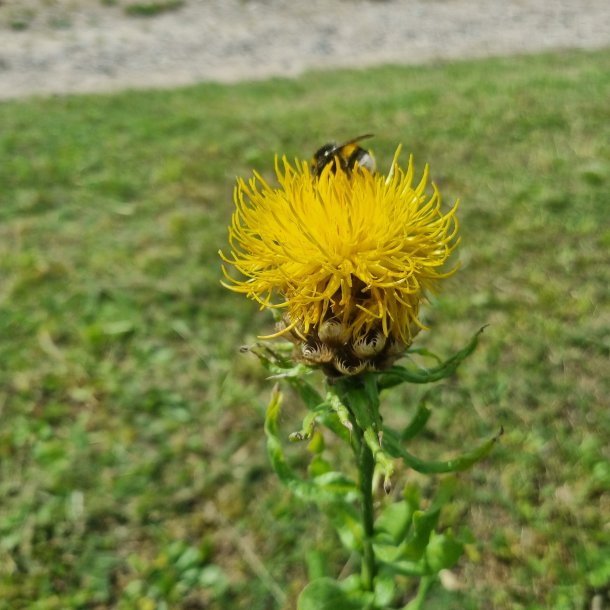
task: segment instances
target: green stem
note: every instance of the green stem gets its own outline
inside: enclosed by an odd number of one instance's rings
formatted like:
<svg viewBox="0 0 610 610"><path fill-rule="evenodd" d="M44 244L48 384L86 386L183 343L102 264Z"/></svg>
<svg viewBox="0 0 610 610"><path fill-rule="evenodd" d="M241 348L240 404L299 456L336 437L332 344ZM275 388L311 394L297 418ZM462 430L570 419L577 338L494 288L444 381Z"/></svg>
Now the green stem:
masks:
<svg viewBox="0 0 610 610"><path fill-rule="evenodd" d="M373 452L377 438L371 440L370 435L374 433L375 425L379 419L378 409L379 405L376 381L373 379L373 388L366 378L352 378L345 378L336 384L334 394L337 398L338 404L346 408L351 434L351 443L356 458L359 476L359 484L361 499L361 515L363 530L363 545L361 575L363 590L373 592L377 568L373 546L374 530L373 479L376 461L376 456Z"/></svg>
<svg viewBox="0 0 610 610"><path fill-rule="evenodd" d="M363 430L357 424L355 428L358 438L356 456L358 461L359 479L361 495L361 506L363 530L363 548L362 571L361 570L363 588L367 591L373 591L376 572L375 556L373 547L374 525L373 491L372 486L375 463L373 453L365 441Z"/></svg>
<svg viewBox="0 0 610 610"><path fill-rule="evenodd" d="M417 594L415 598L408 603L402 610L421 610L427 594L430 588L434 582L434 577L428 576L423 576L420 581Z"/></svg>

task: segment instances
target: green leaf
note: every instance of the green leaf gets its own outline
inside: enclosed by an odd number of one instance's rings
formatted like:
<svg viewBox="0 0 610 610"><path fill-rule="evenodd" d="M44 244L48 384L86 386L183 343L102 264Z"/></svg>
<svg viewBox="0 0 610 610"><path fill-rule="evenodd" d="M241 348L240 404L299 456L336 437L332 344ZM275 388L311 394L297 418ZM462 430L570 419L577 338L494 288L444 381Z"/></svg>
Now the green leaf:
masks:
<svg viewBox="0 0 610 610"><path fill-rule="evenodd" d="M379 393L374 374L369 374L354 378L348 378L341 380L329 392L327 399L334 410L347 427L353 427L352 415L356 424L363 432L364 441L373 454L376 463L384 475L384 486L389 486L394 469L394 464L383 449L381 442L382 421L379 412Z"/></svg>
<svg viewBox="0 0 610 610"><path fill-rule="evenodd" d="M345 591L337 581L329 578L319 578L309 583L299 596L297 604L297 610L362 610L371 606L373 599L373 593L349 593Z"/></svg>
<svg viewBox="0 0 610 610"><path fill-rule="evenodd" d="M385 452L381 445L380 435L371 428L369 428L364 430L363 437L366 444L372 453L376 464L384 475L384 488L389 491L390 487L390 479L394 471L394 462Z"/></svg>
<svg viewBox="0 0 610 610"><path fill-rule="evenodd" d="M376 575L374 584L375 606L378 608L388 608L393 602L396 592L396 585L394 575L391 570L384 567L382 567Z"/></svg>
<svg viewBox="0 0 610 610"><path fill-rule="evenodd" d="M399 560L386 563L383 564L384 568L395 574L410 577L420 577L427 573L427 567L421 562L417 562L405 560Z"/></svg>
<svg viewBox="0 0 610 610"><path fill-rule="evenodd" d="M314 410L325 401L317 390L300 376L296 377L287 377L286 380L298 394L309 410Z"/></svg>
<svg viewBox="0 0 610 610"><path fill-rule="evenodd" d="M324 507L326 513L337 533L344 547L351 551L362 552L363 531L360 514L352 504L337 502L338 503L329 504Z"/></svg>
<svg viewBox="0 0 610 610"><path fill-rule="evenodd" d="M375 415L376 424L380 424L379 407L380 403L379 388L377 382L376 374L366 374L361 376L363 384L364 395L366 396L366 400Z"/></svg>
<svg viewBox="0 0 610 610"><path fill-rule="evenodd" d="M318 406L316 410L308 412L303 421L302 426L300 431L294 432L289 435L289 442L297 442L310 439L314 431L315 423L317 414L321 410Z"/></svg>
<svg viewBox="0 0 610 610"><path fill-rule="evenodd" d="M277 379L282 379L288 382L299 395L309 410L315 410L317 406L324 402L322 397L318 391L309 383L305 380L305 376L312 374L312 369L303 364L295 364L291 356L293 348L292 344L288 343L283 346L275 345L276 349L272 350L268 345L262 344L258 344L250 350L258 357L269 372L273 373L272 378Z"/></svg>
<svg viewBox="0 0 610 610"><path fill-rule="evenodd" d="M409 532L404 551L406 558L414 560L420 559L424 553L432 532L438 521L440 509L425 512L421 511L415 511L412 520L412 526Z"/></svg>
<svg viewBox="0 0 610 610"><path fill-rule="evenodd" d="M287 484L295 477L285 460L284 454L278 437L277 426L277 422L282 400L282 395L277 385L275 386L272 393L267 409L264 429L267 436L267 448L271 463L276 473L279 477L281 481Z"/></svg>
<svg viewBox="0 0 610 610"><path fill-rule="evenodd" d="M409 354L417 354L428 357L432 358L441 365L442 361L442 358L438 356L438 355L431 351L426 348L420 348L422 347L415 348L411 347L408 351Z"/></svg>
<svg viewBox="0 0 610 610"><path fill-rule="evenodd" d="M275 350L263 343L258 343L253 346L242 348L242 351L248 351L257 356L265 368L271 373L273 379L282 379L288 382L298 394L309 410L314 410L325 401L317 390L303 378L307 375L312 375L312 369L302 364L295 364L291 356L293 349L292 343L275 344Z"/></svg>
<svg viewBox="0 0 610 610"><path fill-rule="evenodd" d="M388 533L395 544L400 544L404 539L411 523L412 515L412 510L405 500L391 503L384 507L377 519L375 523L375 530L377 534L383 532Z"/></svg>
<svg viewBox="0 0 610 610"><path fill-rule="evenodd" d="M327 395L327 400L341 424L349 433L350 443L352 439L351 434L353 430L353 425L350 412L337 393L330 390Z"/></svg>
<svg viewBox="0 0 610 610"><path fill-rule="evenodd" d="M376 558L382 562L390 564L401 559L404 553L404 545L397 544L389 534L382 532L375 536L373 544Z"/></svg>
<svg viewBox="0 0 610 610"><path fill-rule="evenodd" d="M416 484L411 482L407 482L403 490L403 497L409 506L412 512L416 510L420 507L421 501L421 488Z"/></svg>
<svg viewBox="0 0 610 610"><path fill-rule="evenodd" d="M358 492L356 485L340 473L326 473L311 481L304 480L298 477L290 467L286 461L277 430L277 420L281 405L282 395L277 386L273 390L265 421L265 431L267 438L267 450L273 468L280 479L295 495L306 501L318 503L343 501L347 494L352 491L355 498Z"/></svg>
<svg viewBox="0 0 610 610"><path fill-rule="evenodd" d="M306 415L303 420L302 426L300 431L294 432L289 435L290 442L296 442L310 439L314 432L316 422L320 422L326 425L332 431L342 437L346 434L347 430L339 428L344 428L339 420L337 421L333 407L329 401L325 401L311 409ZM322 444L323 449L323 439L321 439Z"/></svg>
<svg viewBox="0 0 610 610"><path fill-rule="evenodd" d="M464 547L462 543L455 539L451 532L443 534L437 534L432 532L426 551L426 560L431 570L435 573L437 573L444 569L448 569L455 565L463 553Z"/></svg>
<svg viewBox="0 0 610 610"><path fill-rule="evenodd" d="M308 467L308 473L310 477L317 477L332 471L332 465L320 455L316 453L313 457Z"/></svg>
<svg viewBox="0 0 610 610"><path fill-rule="evenodd" d="M342 473L335 471L326 472L316 477L312 480L315 486L322 490L339 495L342 499L349 500L356 499L359 495L359 491L358 487L354 481Z"/></svg>
<svg viewBox="0 0 610 610"><path fill-rule="evenodd" d="M375 529L374 546L376 555L380 561L392 565L404 559L406 545L405 540L410 533L414 514L418 509L420 501L420 490L418 486L411 484L407 484L403 492L404 500L388 504L380 513L375 522ZM404 567L398 573L404 574L407 570L409 575L413 575L414 571L418 574L423 571L421 566L413 564Z"/></svg>
<svg viewBox="0 0 610 610"><path fill-rule="evenodd" d="M425 426L432 413L431 410L426 407L424 400L418 405L418 406L415 414L410 422L402 432L400 436L403 442L411 439L418 435Z"/></svg>
<svg viewBox="0 0 610 610"><path fill-rule="evenodd" d="M451 475L441 478L440 483L429 509L441 508L450 502L456 493L457 479L455 475Z"/></svg>
<svg viewBox="0 0 610 610"><path fill-rule="evenodd" d="M255 355L269 372L279 375L298 375L303 365L296 365L290 357L293 348L292 344L287 342L274 344L274 349L264 343L260 342L250 346L245 346L240 349L241 353L249 352Z"/></svg>
<svg viewBox="0 0 610 610"><path fill-rule="evenodd" d="M354 416L359 427L364 430L368 428L377 428L380 421L379 414L379 398L374 376L369 374L361 376L357 378L350 377L342 380L336 384L336 389L331 390L338 398L342 403L347 405Z"/></svg>
<svg viewBox="0 0 610 610"><path fill-rule="evenodd" d="M384 448L390 456L402 458L406 465L423 474L436 474L461 471L465 470L488 455L499 438L503 433L503 429L500 429L499 433L473 450L455 458L444 461L424 461L414 456L401 446L399 434L397 432L386 427L384 430Z"/></svg>
<svg viewBox="0 0 610 610"><path fill-rule="evenodd" d="M308 451L316 455L320 455L324 450L325 446L324 437L318 429L312 436L310 441L307 447Z"/></svg>
<svg viewBox="0 0 610 610"><path fill-rule="evenodd" d="M325 412L321 415L317 417L317 421L325 426L330 430L338 437L349 445L351 441L350 431L341 421L338 415L333 411L329 412Z"/></svg>
<svg viewBox="0 0 610 610"><path fill-rule="evenodd" d="M305 560L307 565L307 573L310 581L325 577L325 575L329 573L328 561L326 555L318 550L314 549L307 552L305 556Z"/></svg>
<svg viewBox="0 0 610 610"><path fill-rule="evenodd" d="M467 345L437 367L427 369L423 368L416 369L397 366L391 368L378 374L378 384L379 390L390 388L405 382L419 384L431 383L451 376L457 369L461 362L471 354L475 349L478 343L479 337L485 327L482 327L471 339Z"/></svg>

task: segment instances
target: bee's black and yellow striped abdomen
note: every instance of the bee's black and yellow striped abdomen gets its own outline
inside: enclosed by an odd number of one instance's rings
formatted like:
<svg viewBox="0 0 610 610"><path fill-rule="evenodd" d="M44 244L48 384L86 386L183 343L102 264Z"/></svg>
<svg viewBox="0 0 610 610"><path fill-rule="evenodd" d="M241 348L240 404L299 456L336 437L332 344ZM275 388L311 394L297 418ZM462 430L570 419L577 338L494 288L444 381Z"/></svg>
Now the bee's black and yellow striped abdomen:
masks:
<svg viewBox="0 0 610 610"><path fill-rule="evenodd" d="M358 142L366 138L372 137L372 134L366 134L357 137L341 145L334 143L328 143L318 149L314 155L312 162L312 169L313 173L316 177L320 176L325 167L332 164L333 174L339 169L348 174L349 174L357 167L360 169L365 169L372 173L375 173L375 161L369 152L358 145Z"/></svg>

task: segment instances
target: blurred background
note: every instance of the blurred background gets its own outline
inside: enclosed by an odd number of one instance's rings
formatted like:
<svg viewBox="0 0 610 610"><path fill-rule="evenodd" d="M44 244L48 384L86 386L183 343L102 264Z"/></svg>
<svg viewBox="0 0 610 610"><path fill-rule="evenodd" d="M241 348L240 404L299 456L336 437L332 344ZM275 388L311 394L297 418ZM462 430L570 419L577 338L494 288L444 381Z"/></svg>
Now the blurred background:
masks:
<svg viewBox="0 0 610 610"><path fill-rule="evenodd" d="M4 0L0 1L0 98L36 93L60 93L183 85L210 80L228 82L273 76L295 76L310 68L368 67L385 63L418 64L444 59L530 53L536 51L570 48L594 49L607 46L610 38L610 10L605 0L555 0L551 2L536 0L311 0L304 3L285 0Z"/></svg>
<svg viewBox="0 0 610 610"><path fill-rule="evenodd" d="M448 356L482 326L489 325L476 352L451 379L427 388L433 413L428 433L409 449L422 458L444 459L467 449L505 427L501 443L485 462L458 476L458 496L442 515L442 527L468 527L476 538L457 567L430 593L429 609L547 609L602 610L610 608L610 298L609 233L610 121L610 8L607 2L419 0L261 1L0 1L0 504L0 609L293 609L314 549L328 553L333 575L351 569L337 539L314 509L294 501L272 474L265 451L262 418L272 385L256 360L238 350L272 327L271 315L222 288L218 249L225 249L235 178L257 170L271 182L275 153L307 159L322 143L374 132L370 145L383 172L400 142L420 173L427 162L448 206L460 197L461 269L424 313L431 330L418 336L417 345ZM385 396L387 418L408 420L425 389L411 387ZM430 498L443 479L398 469L395 490L414 480ZM281 423L284 435L298 428L305 408L288 393ZM307 449L291 445L288 457L296 469L306 469ZM341 465L344 458L329 444L329 458ZM415 584L403 582L404 604Z"/></svg>

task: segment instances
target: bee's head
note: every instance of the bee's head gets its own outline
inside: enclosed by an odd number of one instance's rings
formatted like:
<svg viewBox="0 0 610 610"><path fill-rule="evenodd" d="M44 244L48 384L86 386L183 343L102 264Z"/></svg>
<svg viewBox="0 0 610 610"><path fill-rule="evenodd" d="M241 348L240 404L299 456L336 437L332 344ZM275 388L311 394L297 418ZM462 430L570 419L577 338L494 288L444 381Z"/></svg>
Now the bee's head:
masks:
<svg viewBox="0 0 610 610"><path fill-rule="evenodd" d="M335 141L324 145L317 150L314 154L312 162L313 171L315 175L319 175L326 165L330 163L339 150L339 147Z"/></svg>

